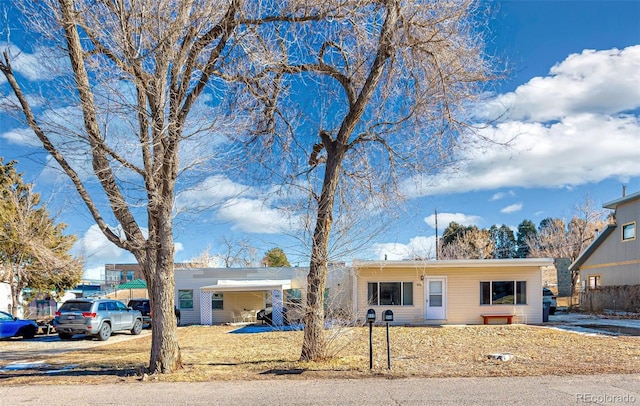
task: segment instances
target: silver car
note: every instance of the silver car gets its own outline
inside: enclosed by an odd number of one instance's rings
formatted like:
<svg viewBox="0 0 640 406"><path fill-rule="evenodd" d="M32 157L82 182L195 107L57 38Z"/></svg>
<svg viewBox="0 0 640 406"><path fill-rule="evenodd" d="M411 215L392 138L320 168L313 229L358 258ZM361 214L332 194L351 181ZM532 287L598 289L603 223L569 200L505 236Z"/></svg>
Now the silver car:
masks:
<svg viewBox="0 0 640 406"><path fill-rule="evenodd" d="M114 331L129 331L136 336L141 333L143 321L141 313L126 306L120 301L108 299L89 300L85 299L73 299L65 302L56 313L53 324L61 340L71 339L74 334L95 335L101 341L106 341Z"/></svg>

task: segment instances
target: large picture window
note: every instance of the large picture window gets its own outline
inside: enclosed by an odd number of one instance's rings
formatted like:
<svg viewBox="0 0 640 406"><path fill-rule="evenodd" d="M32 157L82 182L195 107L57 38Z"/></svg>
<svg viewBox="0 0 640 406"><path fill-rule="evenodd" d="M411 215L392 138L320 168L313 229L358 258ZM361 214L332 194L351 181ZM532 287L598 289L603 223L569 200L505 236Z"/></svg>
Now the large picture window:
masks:
<svg viewBox="0 0 640 406"><path fill-rule="evenodd" d="M369 282L367 287L368 293L368 303L372 305L410 306L413 305L413 282Z"/></svg>
<svg viewBox="0 0 640 406"><path fill-rule="evenodd" d="M179 303L179 308L182 309L193 309L193 290L180 290L178 291Z"/></svg>
<svg viewBox="0 0 640 406"><path fill-rule="evenodd" d="M518 304L527 304L526 291L526 281L487 281L485 282L480 282L480 303L483 305L496 305L507 304L511 305Z"/></svg>

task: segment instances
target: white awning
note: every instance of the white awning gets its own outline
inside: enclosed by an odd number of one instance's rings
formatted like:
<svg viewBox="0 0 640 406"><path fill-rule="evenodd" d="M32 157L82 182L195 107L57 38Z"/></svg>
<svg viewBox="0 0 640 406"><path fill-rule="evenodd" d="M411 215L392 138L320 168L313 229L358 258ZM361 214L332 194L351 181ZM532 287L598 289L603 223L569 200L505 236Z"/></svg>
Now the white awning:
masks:
<svg viewBox="0 0 640 406"><path fill-rule="evenodd" d="M237 291L258 291L281 290L286 290L291 289L291 279L277 280L272 280L265 279L261 280L218 280L217 284L201 287L202 291L222 292Z"/></svg>

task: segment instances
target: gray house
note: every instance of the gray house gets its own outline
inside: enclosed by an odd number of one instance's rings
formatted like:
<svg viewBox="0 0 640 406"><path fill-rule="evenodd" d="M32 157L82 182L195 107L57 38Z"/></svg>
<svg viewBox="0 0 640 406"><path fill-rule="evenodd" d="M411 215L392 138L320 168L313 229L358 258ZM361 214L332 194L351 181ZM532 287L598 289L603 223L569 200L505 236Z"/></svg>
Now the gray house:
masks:
<svg viewBox="0 0 640 406"><path fill-rule="evenodd" d="M602 232L569 267L572 272L579 271L581 284L581 299L580 304L583 309L590 311L601 311L605 309L633 311L640 311L640 241L638 234L637 226L640 221L640 191L606 203L602 207L614 210L615 224L608 225Z"/></svg>

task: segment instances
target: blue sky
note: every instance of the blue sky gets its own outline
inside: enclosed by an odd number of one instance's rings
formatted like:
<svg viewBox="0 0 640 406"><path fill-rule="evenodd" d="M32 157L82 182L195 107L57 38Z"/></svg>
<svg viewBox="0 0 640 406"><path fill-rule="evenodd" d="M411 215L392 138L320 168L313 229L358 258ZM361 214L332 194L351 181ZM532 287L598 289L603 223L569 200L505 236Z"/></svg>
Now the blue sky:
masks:
<svg viewBox="0 0 640 406"><path fill-rule="evenodd" d="M440 233L451 220L484 228L504 224L514 228L525 218L537 224L545 217L568 218L587 195L598 205L621 196L623 183L629 193L640 191L640 23L640 1L494 1L496 8L489 35L489 52L506 61L510 72L478 108L479 116L494 117L502 114L501 120L485 130L494 138L509 140L517 135L510 148L491 146L481 151L461 151L459 157L463 163L456 171L424 179L434 186L423 191L406 181L405 192L411 198L402 210L402 221L391 225L368 246L342 259L401 259L413 253L428 254L433 251L435 233L433 213L437 208ZM176 221L177 261L185 261L196 256L208 247L211 254L222 253L221 238L239 240L245 238L262 253L273 246L282 246L292 261L304 264L305 258L295 256L295 241L280 233L278 214L261 199L259 190L218 178L213 188L199 196L185 196L183 204L205 198L219 199L247 189L247 196L234 205L222 205L209 215L215 222ZM0 155L5 162L16 158L27 182L33 182L52 208L80 239L76 249L87 258L86 276L97 279L105 263L132 262L133 257L110 244L101 235L84 209L71 194L76 192L62 189L64 181L51 175L42 165L43 156L20 126L3 112L0 102ZM37 64L28 59L33 51L13 36L14 45L25 51L20 66L25 76L37 76ZM0 76L0 99L7 94L7 82Z"/></svg>

